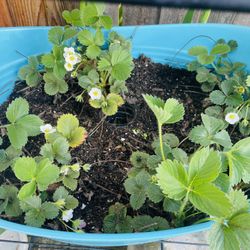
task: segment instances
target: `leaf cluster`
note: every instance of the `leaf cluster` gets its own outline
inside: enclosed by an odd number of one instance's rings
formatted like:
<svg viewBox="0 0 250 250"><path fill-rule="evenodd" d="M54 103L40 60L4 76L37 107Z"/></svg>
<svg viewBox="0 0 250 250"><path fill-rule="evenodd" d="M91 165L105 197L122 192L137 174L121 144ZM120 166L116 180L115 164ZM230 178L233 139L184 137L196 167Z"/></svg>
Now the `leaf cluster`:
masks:
<svg viewBox="0 0 250 250"><path fill-rule="evenodd" d="M107 233L118 233L141 232L145 232L162 230L170 228L168 223L164 218L160 217L141 216L137 216L133 218L131 216L127 215L127 207L119 203L115 203L117 204L111 206L109 209L109 213L104 219L104 232Z"/></svg>

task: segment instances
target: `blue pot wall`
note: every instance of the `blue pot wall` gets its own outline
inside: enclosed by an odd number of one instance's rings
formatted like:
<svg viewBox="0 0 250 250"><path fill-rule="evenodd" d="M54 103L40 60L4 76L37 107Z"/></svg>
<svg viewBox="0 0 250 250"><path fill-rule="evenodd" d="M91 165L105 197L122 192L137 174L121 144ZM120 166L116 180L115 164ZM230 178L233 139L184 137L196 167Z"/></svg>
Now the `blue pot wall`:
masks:
<svg viewBox="0 0 250 250"><path fill-rule="evenodd" d="M132 38L133 52L133 56L137 57L142 53L157 62L170 64L176 67L184 67L188 61L192 60L187 53L188 48L197 45L205 45L211 47L214 43L209 37L215 40L222 38L226 40L235 39L239 44L239 48L229 56L234 61L241 61L246 63L250 67L249 61L250 49L249 43L250 37L250 28L240 26L217 24L184 24L178 25L136 26L118 27L114 29L127 38ZM49 27L21 27L19 28L0 28L0 104L7 99L13 88L14 82L17 78L17 73L19 68L27 63L27 59L19 53L28 56L48 52L50 51L51 45L48 41L47 36ZM186 227L155 232L120 234L82 234L35 228L2 220L0 220L0 228L22 232L31 235L49 238L56 240L68 242L88 246L118 246L153 242L185 234L206 230L210 228L211 222ZM190 41L186 46L183 45Z"/></svg>

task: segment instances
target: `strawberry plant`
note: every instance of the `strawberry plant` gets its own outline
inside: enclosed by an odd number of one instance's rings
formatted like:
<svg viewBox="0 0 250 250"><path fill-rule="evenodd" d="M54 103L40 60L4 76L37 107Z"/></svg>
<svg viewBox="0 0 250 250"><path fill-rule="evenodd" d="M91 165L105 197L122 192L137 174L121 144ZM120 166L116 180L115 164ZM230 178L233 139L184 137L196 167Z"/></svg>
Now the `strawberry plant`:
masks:
<svg viewBox="0 0 250 250"><path fill-rule="evenodd" d="M63 17L68 24L64 28L60 27L54 27L49 31L48 38L53 45L52 52L36 57L30 57L28 65L20 69L19 74L20 78L26 81L30 87L35 87L40 84L44 84L44 90L47 94L52 96L67 93L70 89L67 78L77 78L78 85L83 88L83 92L77 95L76 100L82 103L84 93L88 93L89 99L89 103L93 108L101 109L104 114L108 116L114 115L120 106L124 104L123 96L127 89L125 82L130 76L133 66L133 62L131 54L131 47L130 42L122 37L114 31L108 33L108 38L106 39L104 29L109 30L112 28L112 19L104 13L106 7L102 4L86 3L88 4L81 4L80 9L75 9L71 11L63 11Z"/></svg>

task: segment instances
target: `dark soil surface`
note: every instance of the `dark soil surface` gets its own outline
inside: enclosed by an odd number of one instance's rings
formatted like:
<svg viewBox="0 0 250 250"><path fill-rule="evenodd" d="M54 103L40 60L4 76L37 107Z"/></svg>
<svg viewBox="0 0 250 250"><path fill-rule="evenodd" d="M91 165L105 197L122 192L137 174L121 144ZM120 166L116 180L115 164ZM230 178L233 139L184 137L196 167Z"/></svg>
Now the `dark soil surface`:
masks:
<svg viewBox="0 0 250 250"><path fill-rule="evenodd" d="M88 173L82 172L79 181L79 185L77 191L73 194L79 201L79 206L74 212L74 218L82 218L87 222L86 232L100 232L102 229L102 221L108 211L109 206L117 202L128 204L129 198L124 189L123 185L127 172L131 167L129 160L132 151L141 150L152 153L151 144L152 140L157 134L157 128L154 116L147 106L142 97L143 92L158 96L164 99L171 97L176 98L185 105L185 119L177 124L166 127L166 131L175 133L181 140L185 138L190 130L195 125L200 124L200 115L209 104L206 100L207 95L200 90L200 84L196 82L194 74L182 69L174 69L168 66L154 63L142 56L135 61L135 68L132 75L127 84L129 91L126 100L134 109L135 116L129 123L122 126L117 126L106 121L102 117L99 111L90 107L87 103L79 103L75 101L75 97L81 90L73 79L69 80L70 90L67 94L63 95L56 99L45 94L43 90L43 86L36 88L29 88L22 82L17 84L11 97L4 105L0 106L0 121L3 125L6 122L4 116L6 108L10 101L19 96L26 98L30 105L30 112L40 116L47 123L56 125L56 121L59 116L66 113L71 113L76 115L80 121L80 124L86 128L89 134L86 142L81 146L72 150L73 162L86 163L92 164L92 168ZM26 155L36 156L39 155L39 149L44 143L43 135L30 139L25 148ZM136 214L143 214L168 216L160 212L152 204L136 212ZM194 145L187 140L182 144L182 148L188 152L194 151ZM51 227L57 229L56 225L48 223L45 227ZM7 169L4 177L10 177ZM65 229L58 225L59 229ZM8 146L5 142L4 147ZM0 180L3 181L3 175ZM128 212L133 215L132 211Z"/></svg>

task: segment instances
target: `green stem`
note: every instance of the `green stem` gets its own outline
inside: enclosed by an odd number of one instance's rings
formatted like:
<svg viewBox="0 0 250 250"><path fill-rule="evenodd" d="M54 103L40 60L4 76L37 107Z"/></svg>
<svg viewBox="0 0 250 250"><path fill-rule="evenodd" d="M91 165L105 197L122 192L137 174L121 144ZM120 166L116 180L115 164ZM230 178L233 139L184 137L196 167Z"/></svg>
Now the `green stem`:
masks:
<svg viewBox="0 0 250 250"><path fill-rule="evenodd" d="M159 138L160 148L163 162L164 161L166 160L164 153L163 141L162 134L162 125L158 120L158 126Z"/></svg>
<svg viewBox="0 0 250 250"><path fill-rule="evenodd" d="M6 128L10 126L10 124L5 124L7 125L2 125L1 124L0 129L2 128Z"/></svg>
<svg viewBox="0 0 250 250"><path fill-rule="evenodd" d="M189 192L187 192L187 193L179 210L177 216L178 219L182 218L184 213L184 210L188 202L188 196Z"/></svg>

